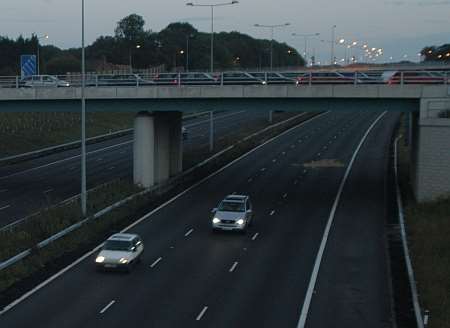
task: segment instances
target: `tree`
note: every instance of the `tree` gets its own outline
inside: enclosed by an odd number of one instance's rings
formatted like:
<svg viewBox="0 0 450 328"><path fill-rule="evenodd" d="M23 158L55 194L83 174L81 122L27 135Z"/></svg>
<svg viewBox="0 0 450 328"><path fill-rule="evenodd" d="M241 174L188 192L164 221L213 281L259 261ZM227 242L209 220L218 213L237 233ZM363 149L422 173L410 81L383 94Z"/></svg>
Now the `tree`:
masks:
<svg viewBox="0 0 450 328"><path fill-rule="evenodd" d="M116 38L125 40L129 42L136 42L141 39L144 35L144 29L145 21L142 16L135 14L131 14L118 22L115 30L115 34Z"/></svg>

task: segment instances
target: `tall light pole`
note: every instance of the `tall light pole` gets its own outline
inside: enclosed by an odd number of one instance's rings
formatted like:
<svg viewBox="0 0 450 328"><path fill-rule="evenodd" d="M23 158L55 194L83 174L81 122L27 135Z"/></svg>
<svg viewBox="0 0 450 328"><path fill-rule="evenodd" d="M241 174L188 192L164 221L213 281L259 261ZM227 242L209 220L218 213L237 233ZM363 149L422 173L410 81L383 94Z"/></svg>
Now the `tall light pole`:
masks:
<svg viewBox="0 0 450 328"><path fill-rule="evenodd" d="M39 40L44 39L48 39L49 37L49 35L42 35L44 36L37 37L38 42L37 49L37 75L40 75L40 45Z"/></svg>
<svg viewBox="0 0 450 328"><path fill-rule="evenodd" d="M80 194L81 202L81 210L84 217L87 215L87 202L86 179L86 115L86 111L85 88L85 49L85 5L84 0L81 0L81 12L82 20L81 18L82 32L81 40L82 46L82 55L81 68L82 72L81 99L81 196Z"/></svg>
<svg viewBox="0 0 450 328"><path fill-rule="evenodd" d="M186 72L189 72L189 44L190 39L194 37L194 35L193 34L189 34L187 35L186 36Z"/></svg>
<svg viewBox="0 0 450 328"><path fill-rule="evenodd" d="M254 24L254 27L265 28L269 28L271 31L270 53L270 69L272 72L273 68L273 49L274 33L274 29L276 28L280 28L285 27L291 25L288 22L283 24L270 25Z"/></svg>
<svg viewBox="0 0 450 328"><path fill-rule="evenodd" d="M304 39L304 54L306 62L307 66L308 65L307 52L307 48L308 38L312 37L316 37L320 35L320 33L306 34L304 34L292 33L292 36L299 37L303 37Z"/></svg>
<svg viewBox="0 0 450 328"><path fill-rule="evenodd" d="M198 4L191 2L189 2L185 5L193 7L210 7L211 11L211 31L210 62L210 71L213 72L214 70L214 8L217 7L227 6L237 4L240 2L236 0L232 0L234 1L224 3L206 4Z"/></svg>
<svg viewBox="0 0 450 328"><path fill-rule="evenodd" d="M132 63L132 48L130 48L129 59L130 74L134 73L133 72ZM136 49L140 49L141 47L141 45L136 45L135 47Z"/></svg>
<svg viewBox="0 0 450 328"><path fill-rule="evenodd" d="M334 53L335 41L336 43L335 36L335 31L337 26L335 25L333 25L331 31L331 54L330 65L334 65L335 59L334 61L335 56Z"/></svg>

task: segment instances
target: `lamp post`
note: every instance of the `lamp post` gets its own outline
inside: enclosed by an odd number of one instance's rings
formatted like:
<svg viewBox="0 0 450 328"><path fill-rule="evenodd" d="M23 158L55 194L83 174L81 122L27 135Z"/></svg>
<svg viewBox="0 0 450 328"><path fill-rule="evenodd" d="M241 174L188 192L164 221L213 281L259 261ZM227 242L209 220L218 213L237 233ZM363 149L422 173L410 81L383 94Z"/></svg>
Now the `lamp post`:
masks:
<svg viewBox="0 0 450 328"><path fill-rule="evenodd" d="M271 31L270 53L270 69L272 72L273 68L273 49L274 33L274 29L276 28L280 28L285 27L290 25L290 23L286 22L288 23L273 25L268 25L254 24L254 27L265 28L269 28Z"/></svg>
<svg viewBox="0 0 450 328"><path fill-rule="evenodd" d="M130 74L134 73L133 72L132 63L132 57L133 53L132 52L132 48L130 48L129 56L129 60ZM136 49L140 49L141 48L141 44L140 46L139 44L135 46Z"/></svg>
<svg viewBox="0 0 450 328"><path fill-rule="evenodd" d="M326 42L331 44L331 58L330 65L332 65L335 63L336 63L334 52L334 47L336 44L341 45L345 43L345 39L342 38L338 40L333 39L331 40L325 40L321 39L320 41L322 42ZM332 36L334 39L334 32Z"/></svg>
<svg viewBox="0 0 450 328"><path fill-rule="evenodd" d="M81 99L81 195L80 193L82 215L85 217L87 214L87 203L86 180L86 116L86 112L85 89L85 55L85 5L84 0L81 0L81 16L82 34L81 38L82 48L82 56L81 67L82 72Z"/></svg>
<svg viewBox="0 0 450 328"><path fill-rule="evenodd" d="M211 11L211 31L210 62L210 68L211 74L214 70L214 8L217 7L227 6L237 4L240 2L236 0L232 0L234 1L224 3L206 4L198 4L191 2L189 2L185 5L193 7L210 7Z"/></svg>
<svg viewBox="0 0 450 328"><path fill-rule="evenodd" d="M307 66L308 65L307 52L307 48L308 38L312 37L316 37L320 35L320 33L306 34L304 34L292 33L292 36L299 37L303 37L304 39L304 54L306 62Z"/></svg>
<svg viewBox="0 0 450 328"><path fill-rule="evenodd" d="M189 72L189 44L190 39L194 37L194 35L192 34L188 34L186 37L186 72Z"/></svg>
<svg viewBox="0 0 450 328"><path fill-rule="evenodd" d="M40 75L40 45L39 40L44 39L48 39L49 37L48 35L44 35L40 37L37 37L38 42L37 49L37 75Z"/></svg>

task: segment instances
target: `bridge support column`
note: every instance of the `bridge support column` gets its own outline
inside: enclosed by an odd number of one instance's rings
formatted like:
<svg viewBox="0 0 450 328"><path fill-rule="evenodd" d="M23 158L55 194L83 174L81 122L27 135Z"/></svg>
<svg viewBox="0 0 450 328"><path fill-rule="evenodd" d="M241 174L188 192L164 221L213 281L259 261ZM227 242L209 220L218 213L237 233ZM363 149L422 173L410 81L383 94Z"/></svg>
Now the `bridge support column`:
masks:
<svg viewBox="0 0 450 328"><path fill-rule="evenodd" d="M450 118L446 117L450 111L450 98L431 98L421 100L420 114L415 114L412 121L411 160L411 180L416 198L419 202L430 201L446 195L450 195Z"/></svg>
<svg viewBox="0 0 450 328"><path fill-rule="evenodd" d="M155 112L151 114L148 112L141 112L136 115L134 126L134 183L146 188L158 183L162 183L170 177L182 172L182 136L181 131L182 117L181 113L175 112Z"/></svg>
<svg viewBox="0 0 450 328"><path fill-rule="evenodd" d="M134 182L135 184L146 188L151 186L155 183L154 174L154 165L155 167L154 158L155 152L154 148L155 130L155 125L154 118L149 112L139 112L135 118L134 125L133 163L133 170Z"/></svg>
<svg viewBox="0 0 450 328"><path fill-rule="evenodd" d="M170 150L170 178L182 172L183 145L182 134L182 112L171 112L170 115Z"/></svg>

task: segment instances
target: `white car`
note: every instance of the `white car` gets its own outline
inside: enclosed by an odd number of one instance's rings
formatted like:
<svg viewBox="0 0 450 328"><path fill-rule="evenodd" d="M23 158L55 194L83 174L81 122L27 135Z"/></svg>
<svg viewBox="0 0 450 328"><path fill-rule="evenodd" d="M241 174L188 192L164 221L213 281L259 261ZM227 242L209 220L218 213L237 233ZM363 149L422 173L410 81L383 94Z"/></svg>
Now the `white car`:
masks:
<svg viewBox="0 0 450 328"><path fill-rule="evenodd" d="M107 239L102 249L95 259L95 262L98 269L122 269L130 272L134 265L140 262L144 249L143 243L141 239L138 235L134 234L119 233L113 235Z"/></svg>
<svg viewBox="0 0 450 328"><path fill-rule="evenodd" d="M211 223L213 231L221 230L225 230L229 231L233 230L245 233L247 229L252 223L253 214L252 205L249 196L243 195L230 195L221 201L218 207L212 210L213 216Z"/></svg>
<svg viewBox="0 0 450 328"><path fill-rule="evenodd" d="M32 76L29 76L24 78L20 81L20 85L24 87L36 88L45 87L70 87L70 83L66 81L58 79L57 77L50 75L36 75Z"/></svg>

